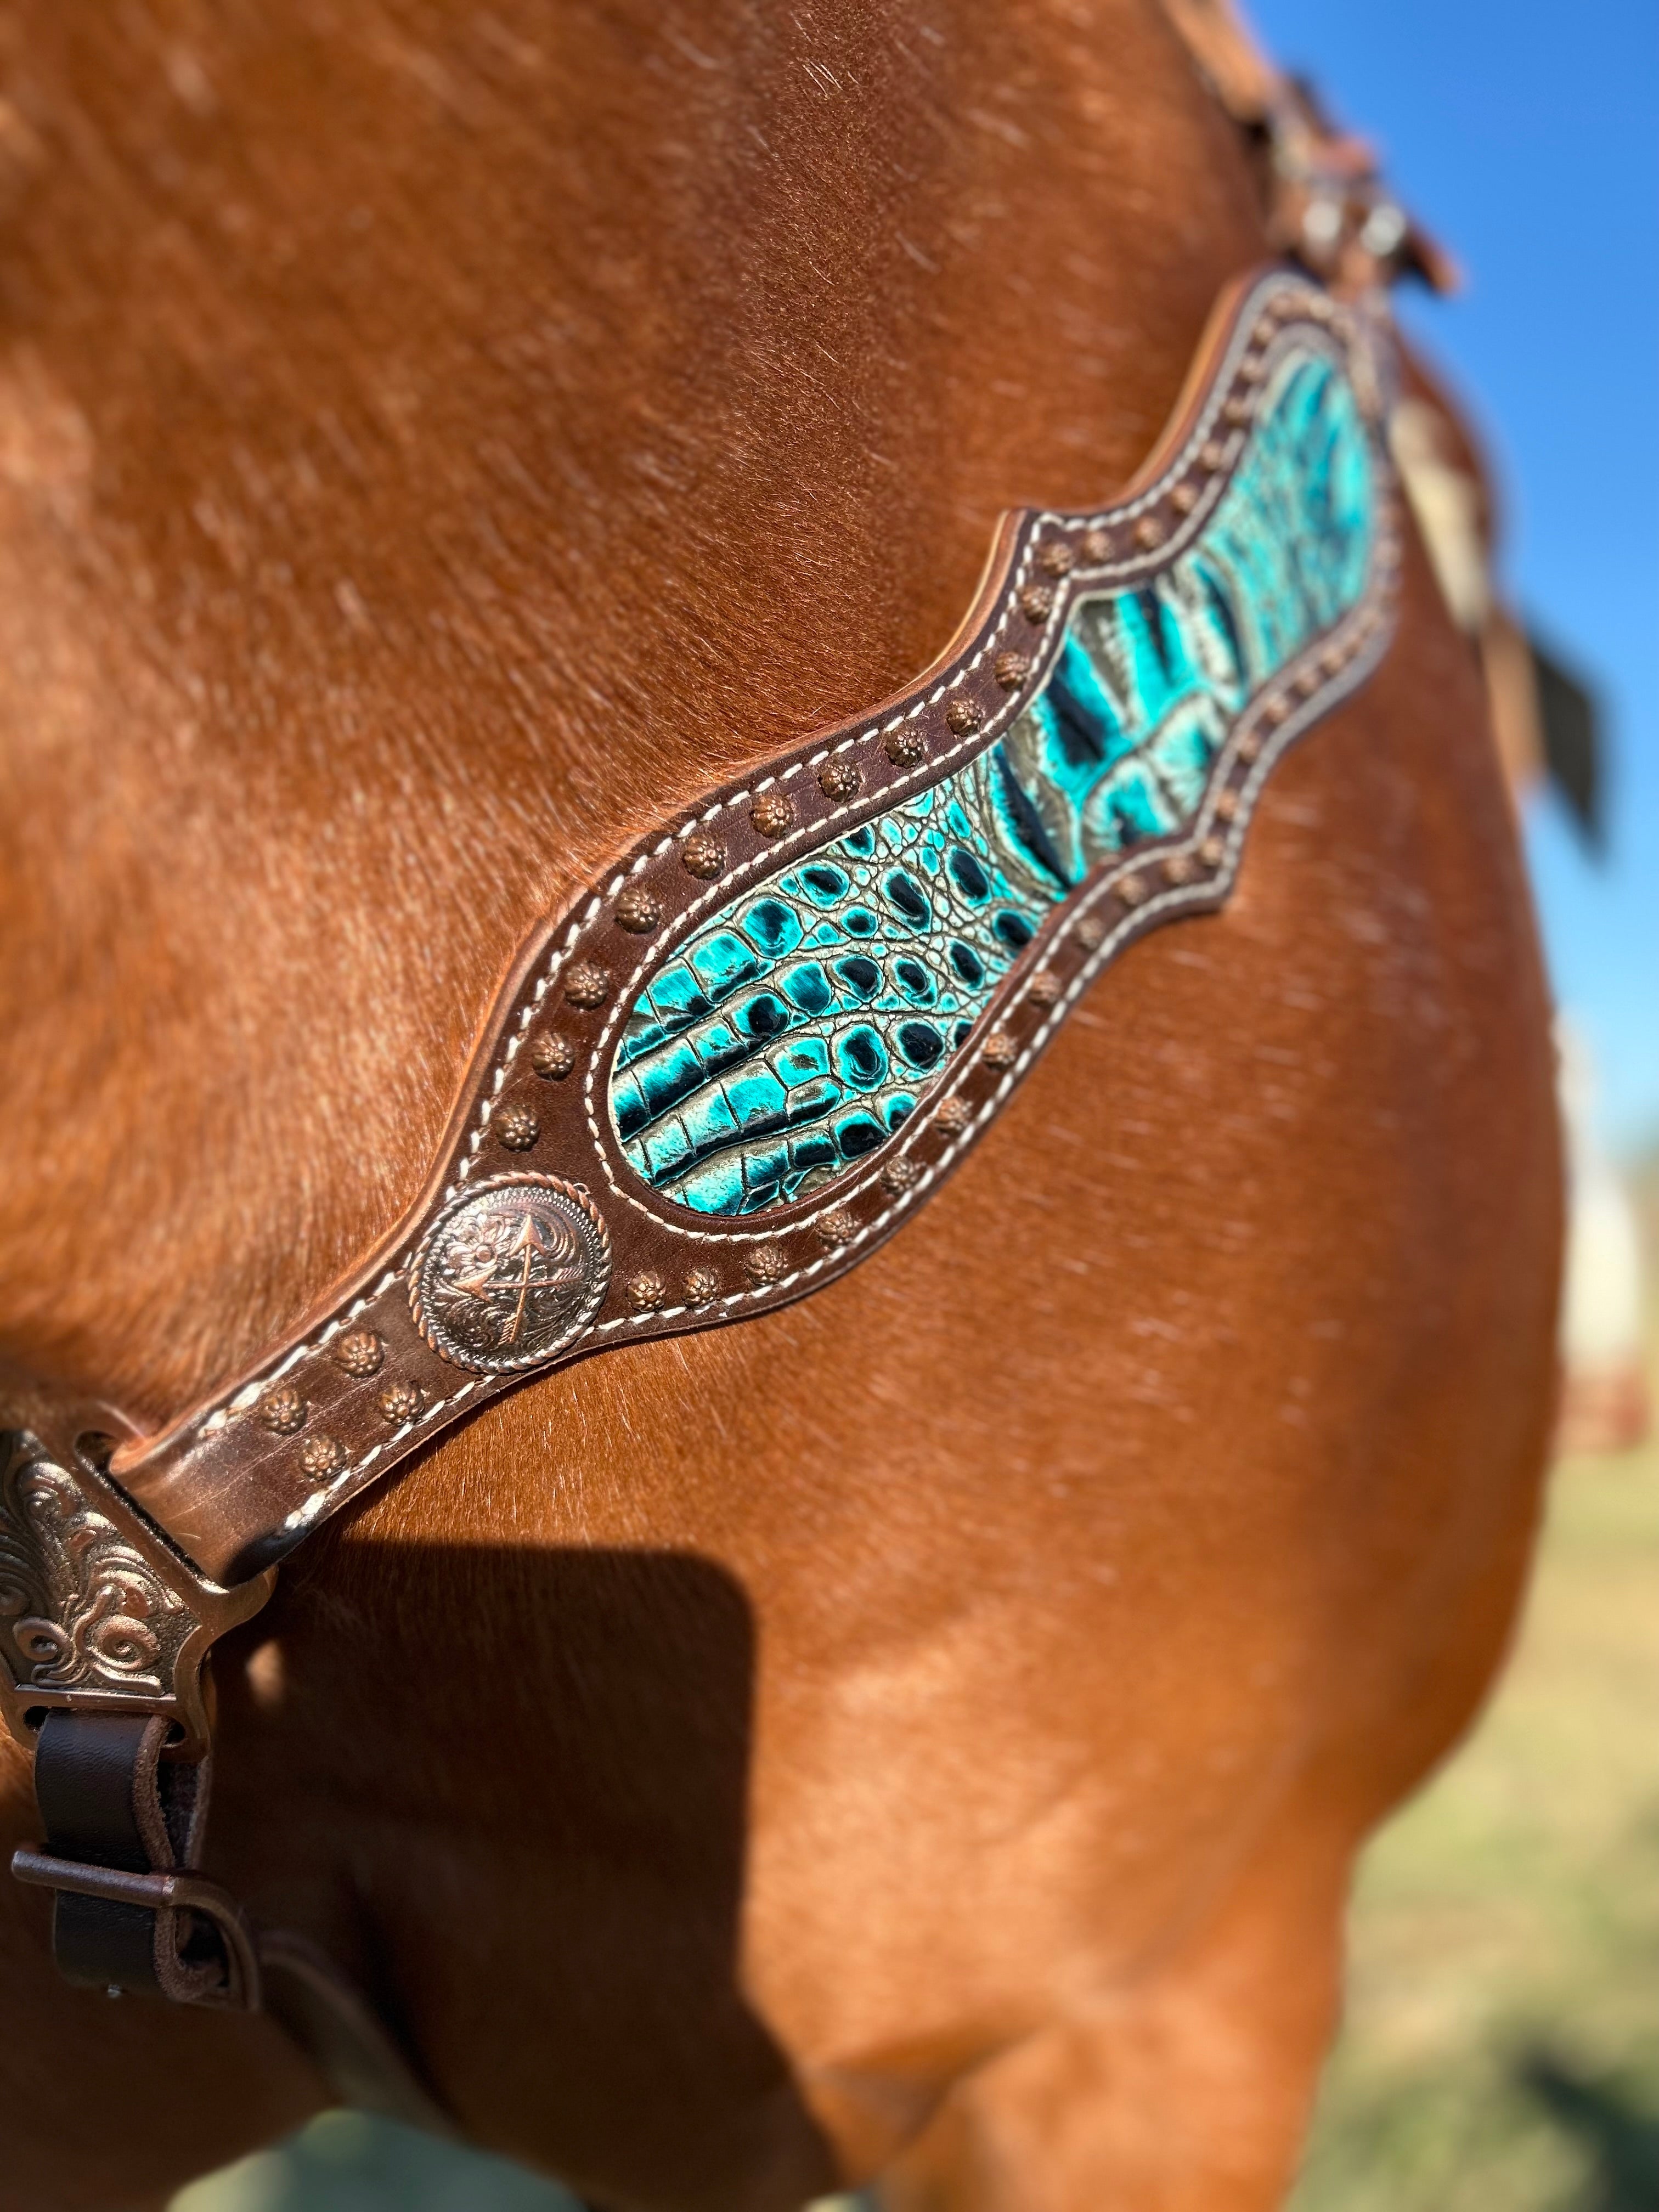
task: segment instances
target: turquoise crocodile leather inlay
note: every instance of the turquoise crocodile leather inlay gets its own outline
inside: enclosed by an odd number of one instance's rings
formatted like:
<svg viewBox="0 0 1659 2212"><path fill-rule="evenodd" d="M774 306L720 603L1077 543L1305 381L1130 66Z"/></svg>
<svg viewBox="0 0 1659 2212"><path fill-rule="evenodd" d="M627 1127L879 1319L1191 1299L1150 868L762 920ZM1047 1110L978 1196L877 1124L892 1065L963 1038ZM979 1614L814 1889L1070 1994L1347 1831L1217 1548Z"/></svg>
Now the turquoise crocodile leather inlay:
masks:
<svg viewBox="0 0 1659 2212"><path fill-rule="evenodd" d="M703 1215L751 1215L824 1188L895 1133L964 1043L994 988L1052 909L1097 867L1194 822L1229 727L1262 686L1358 605L1365 589L1380 505L1372 445L1349 383L1326 349L1292 337L1278 356L1235 472L1193 544L1149 580L1079 598L1042 686L996 742L939 781L729 900L665 963L632 1007L610 1078L610 1117L629 1163L659 1196Z"/></svg>

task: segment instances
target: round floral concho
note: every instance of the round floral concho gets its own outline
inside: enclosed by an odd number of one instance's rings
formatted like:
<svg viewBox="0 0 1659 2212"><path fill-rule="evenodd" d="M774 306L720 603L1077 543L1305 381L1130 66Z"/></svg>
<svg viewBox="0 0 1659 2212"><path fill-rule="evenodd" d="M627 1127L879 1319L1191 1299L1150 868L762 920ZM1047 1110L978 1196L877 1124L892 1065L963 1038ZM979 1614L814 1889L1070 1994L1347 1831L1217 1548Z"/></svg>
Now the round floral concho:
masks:
<svg viewBox="0 0 1659 2212"><path fill-rule="evenodd" d="M521 1371L549 1359L587 1328L605 1297L611 1269L610 1241L604 1220L583 1189L550 1176L508 1176L483 1182L450 1204L428 1229L410 1266L410 1297L415 1322L433 1348L453 1364L477 1372L501 1374Z"/></svg>

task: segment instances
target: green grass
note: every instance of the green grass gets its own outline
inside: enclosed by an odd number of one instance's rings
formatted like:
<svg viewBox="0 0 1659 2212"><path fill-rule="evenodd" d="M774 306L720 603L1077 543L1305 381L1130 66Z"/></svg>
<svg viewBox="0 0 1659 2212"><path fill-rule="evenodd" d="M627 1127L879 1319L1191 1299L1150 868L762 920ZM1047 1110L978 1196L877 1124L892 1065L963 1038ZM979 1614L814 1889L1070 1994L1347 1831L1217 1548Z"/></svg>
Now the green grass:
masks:
<svg viewBox="0 0 1659 2212"><path fill-rule="evenodd" d="M1659 2206L1659 1443L1634 1454L1565 1462L1554 1477L1539 1567L1516 1655L1492 1704L1466 1746L1373 1844L1362 1868L1352 1916L1348 2010L1290 2212L1655 2212ZM196 2185L175 2201L174 2212L568 2212L574 2200L512 2167L433 2144L356 2115L334 2112L287 2144Z"/></svg>
<svg viewBox="0 0 1659 2212"><path fill-rule="evenodd" d="M1291 2212L1654 2212L1659 2203L1659 1444L1636 1453L1565 1462L1555 1472L1539 1566L1517 1650L1494 1702L1466 1747L1372 1844L1362 1869L1351 1919L1348 2005Z"/></svg>

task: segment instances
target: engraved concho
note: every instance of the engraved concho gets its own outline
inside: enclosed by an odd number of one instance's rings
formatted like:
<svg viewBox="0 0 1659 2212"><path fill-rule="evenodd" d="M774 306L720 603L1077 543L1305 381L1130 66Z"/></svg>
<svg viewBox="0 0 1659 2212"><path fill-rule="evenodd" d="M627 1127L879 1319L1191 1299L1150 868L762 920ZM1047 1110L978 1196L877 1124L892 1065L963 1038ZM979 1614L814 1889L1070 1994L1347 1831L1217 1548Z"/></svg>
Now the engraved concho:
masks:
<svg viewBox="0 0 1659 2212"><path fill-rule="evenodd" d="M410 1304L416 1323L433 1349L454 1364L475 1371L503 1375L534 1367L560 1350L587 1328L603 1299L611 1271L610 1242L604 1220L582 1189L549 1176L510 1176L487 1181L451 1204L428 1231L410 1267Z"/></svg>

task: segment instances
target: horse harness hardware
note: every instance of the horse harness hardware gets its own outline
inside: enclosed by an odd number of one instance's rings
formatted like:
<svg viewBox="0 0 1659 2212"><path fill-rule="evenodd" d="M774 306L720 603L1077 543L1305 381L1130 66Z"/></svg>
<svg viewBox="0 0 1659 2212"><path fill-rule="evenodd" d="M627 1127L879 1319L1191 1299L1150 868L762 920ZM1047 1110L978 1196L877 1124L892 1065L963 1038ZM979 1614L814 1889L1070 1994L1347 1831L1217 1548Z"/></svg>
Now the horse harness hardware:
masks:
<svg viewBox="0 0 1659 2212"><path fill-rule="evenodd" d="M1225 902L1263 781L1286 748L1369 676L1392 636L1401 538L1385 431L1395 381L1383 283L1407 268L1440 282L1444 266L1382 191L1366 158L1260 61L1215 0L1169 0L1171 14L1224 103L1267 152L1271 217L1288 258L1236 283L1219 301L1170 429L1126 492L1100 512L1005 515L974 610L940 660L884 708L810 739L641 843L590 894L527 942L488 1018L428 1188L299 1337L158 1435L142 1435L111 1407L19 1377L0 1391L0 1718L32 1757L45 1845L14 1855L16 1878L53 1893L53 1951L72 1983L277 2015L345 2100L441 2130L448 2124L375 2011L324 1954L297 1935L255 1929L233 1897L198 1871L211 1760L207 1652L269 1597L281 1559L368 1486L498 1393L587 1352L764 1313L836 1279L902 1225L968 1153L1100 970L1150 928Z"/></svg>

